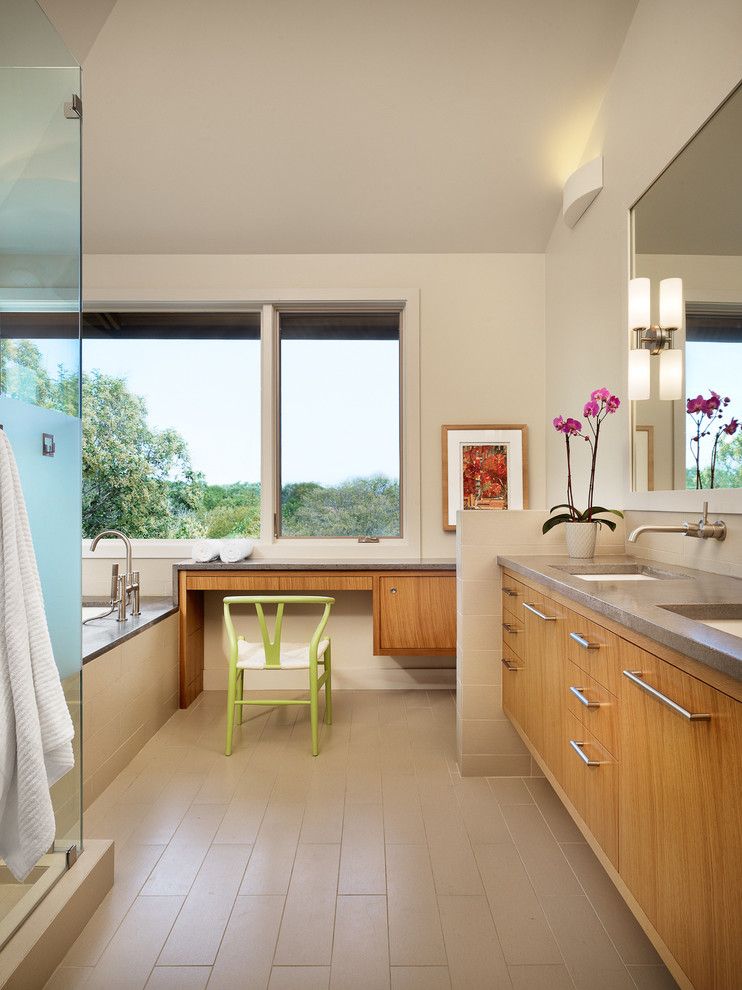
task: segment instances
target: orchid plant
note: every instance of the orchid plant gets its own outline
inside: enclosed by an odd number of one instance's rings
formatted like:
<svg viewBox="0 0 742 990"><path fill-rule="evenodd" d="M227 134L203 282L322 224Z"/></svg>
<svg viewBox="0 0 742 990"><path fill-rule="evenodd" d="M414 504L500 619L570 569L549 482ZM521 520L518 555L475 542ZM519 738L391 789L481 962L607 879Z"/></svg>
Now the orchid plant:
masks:
<svg viewBox="0 0 742 990"><path fill-rule="evenodd" d="M608 513L624 518L621 511L594 505L594 501L597 458L602 424L608 415L614 414L620 406L620 399L606 388L600 388L591 392L589 400L584 404L583 413L590 433L583 432L583 423L571 417L566 418L559 416L553 420L554 429L563 435L565 440L567 467L567 502L559 504L550 509L551 514L560 509L568 510L551 516L543 525L542 530L544 534L557 525L565 523L594 523L615 530L617 523L611 519L597 518L598 513ZM571 440L578 439L588 442L591 452L591 464L588 491L587 506L583 511L576 507L573 490Z"/></svg>
<svg viewBox="0 0 742 990"><path fill-rule="evenodd" d="M740 422L733 416L727 423L723 422L725 411L731 400L728 396L723 398L711 389L709 397L705 399L700 393L697 397L687 399L686 411L695 425L695 434L690 437L689 445L695 464L695 473L696 489L703 489L703 481L701 465L701 441L709 435L713 437L712 441L709 477L709 487L714 488L717 461L720 443L725 436L733 437L740 428Z"/></svg>

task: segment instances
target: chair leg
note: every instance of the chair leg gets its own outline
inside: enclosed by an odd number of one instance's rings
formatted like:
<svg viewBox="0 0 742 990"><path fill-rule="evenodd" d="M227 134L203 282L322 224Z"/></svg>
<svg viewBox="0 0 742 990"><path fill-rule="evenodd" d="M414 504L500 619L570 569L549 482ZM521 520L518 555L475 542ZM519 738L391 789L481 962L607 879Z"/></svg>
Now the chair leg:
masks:
<svg viewBox="0 0 742 990"><path fill-rule="evenodd" d="M243 699L244 685L244 671L241 670L238 677L236 694L237 700L242 701ZM238 725L242 725L243 719L243 715L244 705L237 705L237 721Z"/></svg>
<svg viewBox="0 0 742 990"><path fill-rule="evenodd" d="M324 714L325 723L329 725L332 724L332 710L331 663L331 646L329 643L324 656L325 662L324 668L326 673L325 688L325 716Z"/></svg>
<svg viewBox="0 0 742 990"><path fill-rule="evenodd" d="M315 758L318 754L318 696L317 675L315 670L310 676L310 714L312 742L312 753Z"/></svg>
<svg viewBox="0 0 742 990"><path fill-rule="evenodd" d="M237 676L235 667L230 665L228 685L227 714L227 729L225 755L230 756L232 752L233 735Z"/></svg>

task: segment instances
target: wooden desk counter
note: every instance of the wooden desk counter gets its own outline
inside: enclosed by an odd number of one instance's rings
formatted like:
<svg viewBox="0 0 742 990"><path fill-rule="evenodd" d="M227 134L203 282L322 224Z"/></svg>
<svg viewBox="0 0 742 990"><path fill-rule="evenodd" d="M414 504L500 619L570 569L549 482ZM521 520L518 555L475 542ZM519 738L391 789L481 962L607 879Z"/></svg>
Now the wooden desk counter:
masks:
<svg viewBox="0 0 742 990"><path fill-rule="evenodd" d="M209 591L225 594L246 593L287 593L369 591L372 597L374 655L456 655L456 587L455 562L448 560L387 561L336 561L320 562L267 560L247 561L236 564L186 562L174 565L174 590L179 606L180 708L187 708L203 689L204 647L204 594Z"/></svg>

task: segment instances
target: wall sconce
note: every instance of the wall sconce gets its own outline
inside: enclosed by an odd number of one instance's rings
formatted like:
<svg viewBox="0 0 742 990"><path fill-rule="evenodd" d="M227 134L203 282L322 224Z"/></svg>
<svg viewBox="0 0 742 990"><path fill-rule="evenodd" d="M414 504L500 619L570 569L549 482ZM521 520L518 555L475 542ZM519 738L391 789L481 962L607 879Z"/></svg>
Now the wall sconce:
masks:
<svg viewBox="0 0 742 990"><path fill-rule="evenodd" d="M660 315L659 324L651 324L651 286L649 277L631 278L629 285L629 329L634 335L634 347L629 354L629 398L635 400L645 400L650 398L651 386L651 356L659 356L659 391L661 400L676 400L682 398L683 368L682 351L673 347L675 331L682 326L684 312L682 278L667 278L660 281Z"/></svg>

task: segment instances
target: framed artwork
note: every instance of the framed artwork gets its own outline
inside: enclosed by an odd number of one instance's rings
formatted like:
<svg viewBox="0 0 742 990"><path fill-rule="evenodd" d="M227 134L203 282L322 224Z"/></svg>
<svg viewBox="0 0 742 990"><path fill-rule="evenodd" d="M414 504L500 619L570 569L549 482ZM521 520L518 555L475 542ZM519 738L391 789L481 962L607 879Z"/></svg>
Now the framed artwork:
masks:
<svg viewBox="0 0 742 990"><path fill-rule="evenodd" d="M456 529L456 513L459 509L476 511L518 509L528 508L527 467L527 426L521 424L485 426L447 425L442 426L443 528L448 532Z"/></svg>
<svg viewBox="0 0 742 990"><path fill-rule="evenodd" d="M636 425L633 449L633 456L634 490L638 492L654 491L654 425Z"/></svg>

